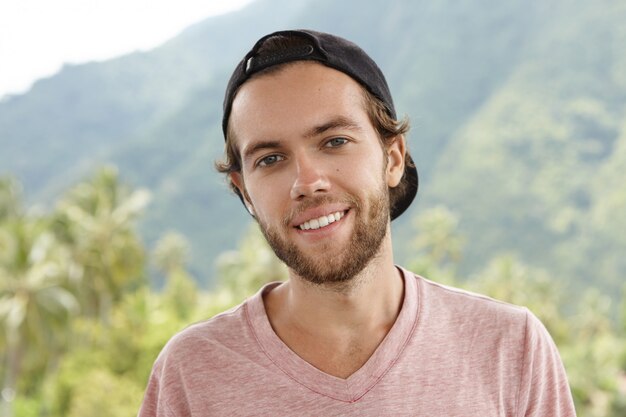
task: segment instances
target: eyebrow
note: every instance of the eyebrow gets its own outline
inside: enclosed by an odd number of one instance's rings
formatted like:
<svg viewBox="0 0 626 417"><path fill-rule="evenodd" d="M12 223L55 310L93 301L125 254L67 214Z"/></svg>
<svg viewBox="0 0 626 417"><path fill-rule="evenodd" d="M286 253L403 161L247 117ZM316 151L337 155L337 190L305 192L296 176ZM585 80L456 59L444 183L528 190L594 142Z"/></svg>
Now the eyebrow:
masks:
<svg viewBox="0 0 626 417"><path fill-rule="evenodd" d="M309 129L304 135L304 137L309 138L323 134L331 130L340 129L345 129L355 131L362 131L362 128L356 123L347 117L341 116L337 116L329 121ZM263 150L280 148L282 145L281 141L275 140L270 140L266 141L259 141L244 149L242 156L242 161L244 162L258 152Z"/></svg>
<svg viewBox="0 0 626 417"><path fill-rule="evenodd" d="M304 136L308 138L315 136L320 135L330 130L339 129L346 129L356 131L361 131L362 129L359 125L350 119L346 117L342 116L338 116L323 124L314 127L308 131Z"/></svg>
<svg viewBox="0 0 626 417"><path fill-rule="evenodd" d="M275 149L281 147L281 141L272 140L270 141L261 141L254 144L250 146L245 148L242 156L242 160L244 162L258 152L265 149Z"/></svg>

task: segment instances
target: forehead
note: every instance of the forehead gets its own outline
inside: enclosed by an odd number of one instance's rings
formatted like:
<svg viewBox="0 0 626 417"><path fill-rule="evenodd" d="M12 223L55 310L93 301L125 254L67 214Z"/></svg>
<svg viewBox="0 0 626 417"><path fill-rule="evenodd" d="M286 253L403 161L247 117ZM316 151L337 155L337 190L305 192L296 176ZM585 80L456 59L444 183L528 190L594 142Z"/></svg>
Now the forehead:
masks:
<svg viewBox="0 0 626 417"><path fill-rule="evenodd" d="M246 82L238 91L233 102L229 125L229 129L239 143L251 139L280 139L287 136L296 136L307 130L312 126L321 124L331 118L344 117L352 119L358 123L368 123L369 119L365 111L363 87L346 74L315 62L299 62L289 64L275 71L257 76Z"/></svg>

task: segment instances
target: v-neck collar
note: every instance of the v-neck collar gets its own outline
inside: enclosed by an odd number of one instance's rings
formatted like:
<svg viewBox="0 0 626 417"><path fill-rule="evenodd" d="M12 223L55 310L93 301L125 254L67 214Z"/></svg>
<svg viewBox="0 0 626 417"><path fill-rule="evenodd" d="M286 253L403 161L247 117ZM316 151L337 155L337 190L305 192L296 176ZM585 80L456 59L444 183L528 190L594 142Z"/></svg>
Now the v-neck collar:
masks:
<svg viewBox="0 0 626 417"><path fill-rule="evenodd" d="M349 402L357 401L377 384L397 361L411 337L416 325L419 305L417 283L412 273L398 267L404 281L404 297L401 309L391 329L365 364L345 380L323 372L307 362L290 349L276 334L272 328L266 313L263 301L263 294L269 291L281 283L271 283L265 286L248 301L246 313L248 323L261 349L276 366L294 381L314 392L340 401Z"/></svg>

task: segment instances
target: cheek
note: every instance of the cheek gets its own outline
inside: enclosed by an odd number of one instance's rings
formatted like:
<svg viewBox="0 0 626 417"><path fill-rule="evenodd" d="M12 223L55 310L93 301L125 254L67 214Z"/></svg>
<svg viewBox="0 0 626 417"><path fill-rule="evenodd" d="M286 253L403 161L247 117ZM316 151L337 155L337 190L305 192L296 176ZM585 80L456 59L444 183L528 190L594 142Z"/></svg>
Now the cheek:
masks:
<svg viewBox="0 0 626 417"><path fill-rule="evenodd" d="M379 182L385 177L387 162L386 157L379 148L377 152L373 152L368 155L369 156L360 160L364 162L353 164L350 170L344 170L347 175L358 175L357 179L361 179L368 182Z"/></svg>
<svg viewBox="0 0 626 417"><path fill-rule="evenodd" d="M266 220L282 213L281 206L284 202L288 200L289 194L289 189L284 180L278 176L270 177L251 180L248 184L247 190L251 201L255 208L257 215Z"/></svg>

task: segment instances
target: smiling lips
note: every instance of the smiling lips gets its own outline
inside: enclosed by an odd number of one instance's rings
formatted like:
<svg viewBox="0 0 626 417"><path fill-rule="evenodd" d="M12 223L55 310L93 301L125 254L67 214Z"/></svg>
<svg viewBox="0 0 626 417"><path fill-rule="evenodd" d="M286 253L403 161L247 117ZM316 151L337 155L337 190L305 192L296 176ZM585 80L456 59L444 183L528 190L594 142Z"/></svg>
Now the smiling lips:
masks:
<svg viewBox="0 0 626 417"><path fill-rule="evenodd" d="M346 213L342 211L337 211L339 212L332 213L328 215L313 219L307 221L297 227L301 230L315 230L324 227L341 219Z"/></svg>

